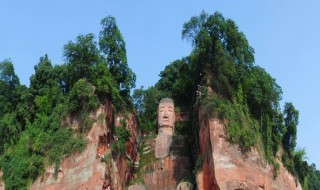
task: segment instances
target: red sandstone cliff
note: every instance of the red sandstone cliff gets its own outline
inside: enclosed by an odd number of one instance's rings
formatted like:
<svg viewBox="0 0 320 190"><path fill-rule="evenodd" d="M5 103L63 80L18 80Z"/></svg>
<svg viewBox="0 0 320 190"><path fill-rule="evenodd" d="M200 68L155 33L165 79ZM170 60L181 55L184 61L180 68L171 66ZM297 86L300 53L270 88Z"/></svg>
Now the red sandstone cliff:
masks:
<svg viewBox="0 0 320 190"><path fill-rule="evenodd" d="M301 189L300 185L288 171L284 168L282 164L280 163L279 173L276 179L273 178L273 168L265 162L262 156L253 148L251 150L244 154L240 151L238 145L231 144L227 141L224 126L220 121L216 119L212 120L205 119L200 122L200 130L199 134L201 154L203 155L203 163L202 170L196 175L197 181L198 189L206 189L214 190L218 189L225 190L248 190L276 190L280 189L287 190Z"/></svg>
<svg viewBox="0 0 320 190"><path fill-rule="evenodd" d="M3 174L1 170L0 171L0 190L4 190L5 189L4 182L3 183L2 178Z"/></svg>
<svg viewBox="0 0 320 190"><path fill-rule="evenodd" d="M119 126L124 117L120 116L116 117L113 125L113 120L112 105L108 103L98 109L99 110L91 116L97 120L93 125L89 133L87 134L88 144L86 148L83 152L63 159L57 178L54 177L53 167L47 168L45 174L37 179L30 187L30 189L42 189L46 190L57 189L61 190L76 189L106 189L110 185L110 189L123 189L132 178L134 161L136 163L140 134L133 115L129 114L126 118L127 128L131 135L130 139L126 142L126 155L118 155L115 159L110 159L107 163L100 161L102 157L110 152L109 145L114 139L111 130L111 125ZM253 148L244 154L239 149L238 145L230 144L226 137L224 126L217 120L202 119L200 122L199 141L200 139L200 151L203 157L203 164L201 169L196 176L197 185L199 190L214 190L218 189L225 190L240 190L253 189L261 190L286 189L290 190L297 189L301 189L300 185L296 181L280 163L279 173L276 179L273 178L273 168L265 162L263 157ZM168 157L162 160L157 159L143 168L144 187L136 185L138 189L175 189L179 182L185 177L190 175L191 168L189 158L181 155L170 154ZM173 148L178 150L185 146L184 140L179 140L174 143L177 147ZM101 114L105 116L102 123L97 119ZM5 189L0 185L0 190ZM130 187L135 190L135 185ZM154 154L154 150L150 152Z"/></svg>
<svg viewBox="0 0 320 190"><path fill-rule="evenodd" d="M131 135L126 144L126 155L120 155L113 159L111 155L109 146L114 139L111 128L113 125L113 111L111 103L109 102L99 108L96 112L89 117L95 121L93 124L91 129L86 136L88 143L84 151L80 153L63 158L57 177L55 178L53 166L47 168L44 174L37 179L29 188L33 190L77 190L86 189L95 190L108 189L122 189L128 182L131 178L132 168L133 164L127 164L133 162L134 162L137 156L137 141L140 137L140 133L137 127L134 116L130 114L126 117L127 129ZM72 127L77 128L77 121L72 121ZM105 155L109 155L107 161L102 161ZM119 121L118 116L115 121Z"/></svg>

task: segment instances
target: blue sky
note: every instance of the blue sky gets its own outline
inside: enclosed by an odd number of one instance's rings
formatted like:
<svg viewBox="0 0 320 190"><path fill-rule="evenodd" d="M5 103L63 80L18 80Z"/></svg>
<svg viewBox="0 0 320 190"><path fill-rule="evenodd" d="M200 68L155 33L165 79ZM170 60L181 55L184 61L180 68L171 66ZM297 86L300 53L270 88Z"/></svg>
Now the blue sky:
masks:
<svg viewBox="0 0 320 190"><path fill-rule="evenodd" d="M38 63L41 56L47 53L53 64L60 64L64 62L62 54L63 46L70 40L74 41L79 34L94 33L98 37L101 19L108 15L114 16L126 43L128 63L137 76L137 87L143 86L147 87L153 85L159 78L160 71L171 62L188 55L191 50L191 44L181 39L182 24L193 16L198 15L203 10L208 13L221 12L225 17L233 19L237 24L239 28L246 36L250 44L255 50L255 64L265 68L276 80L283 90L283 97L282 106L286 102L292 102L300 112L298 131L298 147L306 149L308 163L316 163L318 170L320 166L320 128L318 123L320 103L320 52L320 2L307 0L301 1L284 0L280 1L274 0L265 1L249 0L238 1L230 0L211 1L205 0L151 0L119 0L115 1L105 0L70 0L66 1L60 0L51 1L35 0L12 0L0 2L0 61L10 58L14 64L16 72L23 84L29 85L29 78L34 72L34 66Z"/></svg>

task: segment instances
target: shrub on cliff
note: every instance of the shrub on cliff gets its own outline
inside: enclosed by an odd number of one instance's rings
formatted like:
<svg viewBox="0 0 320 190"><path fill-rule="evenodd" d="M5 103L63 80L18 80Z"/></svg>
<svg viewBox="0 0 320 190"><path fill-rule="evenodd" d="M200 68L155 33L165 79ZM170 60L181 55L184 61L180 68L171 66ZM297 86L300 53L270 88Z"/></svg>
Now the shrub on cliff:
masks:
<svg viewBox="0 0 320 190"><path fill-rule="evenodd" d="M145 90L139 88L134 95L134 100L139 103L136 107L141 117L141 123L156 130L157 126L155 120L157 112L157 105L160 99L165 96L173 98L177 106L187 106L194 117L191 118L194 132L193 139L195 147L198 143L198 137L197 116L199 111L204 116L214 117L222 119L226 125L227 134L231 142L239 143L242 148L247 149L252 146L260 146L264 153L266 160L273 164L279 148L284 147L285 154L289 154L287 163L293 163L286 165L288 169L297 167L297 163L293 161L293 153L295 149L296 129L298 122L298 114L292 105L290 111L287 106L292 104L286 104L283 114L279 105L282 93L282 89L270 75L261 67L254 65L254 49L249 45L248 41L233 20L224 18L222 14L217 12L211 15L203 12L198 16L194 16L183 25L182 37L192 42L193 49L189 56L171 63L161 72L159 81L153 86ZM305 175L302 171L299 175L300 182ZM297 170L304 171L305 165Z"/></svg>
<svg viewBox="0 0 320 190"><path fill-rule="evenodd" d="M113 142L112 141L111 147L113 155L115 156L119 154L125 154L126 152L126 142L129 138L130 137L130 133L123 127L116 126L115 129L115 134L117 139Z"/></svg>
<svg viewBox="0 0 320 190"><path fill-rule="evenodd" d="M95 110L100 103L105 103L106 99L112 100L116 112L124 112L128 109L132 110L132 104L129 90L135 86L135 75L128 66L126 58L125 43L113 17L109 16L101 21L102 28L99 38L100 49L93 34L79 35L75 41L69 41L63 48L65 64L53 66L48 56L43 56L35 67L35 74L30 77L30 88L20 85L18 77L15 75L13 65L9 59L0 63L0 137L0 168L3 172L3 178L7 189L26 189L29 184L41 174L48 165L54 165L57 170L63 157L83 150L86 144L83 135L90 129L92 122L89 116L91 111ZM125 142L128 137L127 131L121 131L119 134L120 140L119 150L125 150ZM74 130L66 124L68 116L78 120L79 130Z"/></svg>

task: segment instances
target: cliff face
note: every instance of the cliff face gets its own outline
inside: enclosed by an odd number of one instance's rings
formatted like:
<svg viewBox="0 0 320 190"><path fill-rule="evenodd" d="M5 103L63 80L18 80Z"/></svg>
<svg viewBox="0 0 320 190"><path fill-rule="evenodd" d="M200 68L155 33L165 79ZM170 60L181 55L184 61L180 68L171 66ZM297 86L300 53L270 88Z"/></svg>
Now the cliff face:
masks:
<svg viewBox="0 0 320 190"><path fill-rule="evenodd" d="M143 170L144 170L143 177L146 189L176 189L179 183L183 181L191 178L191 165L190 160L188 156L183 149L185 150L187 145L188 145L186 139L182 136L174 137L172 145L170 149L170 155L164 158L157 159L144 167Z"/></svg>
<svg viewBox="0 0 320 190"><path fill-rule="evenodd" d="M218 189L225 190L232 190L239 189L243 190L250 189L265 190L291 189L289 190L297 189L301 189L300 185L288 171L287 171L280 162L279 174L275 180L273 176L273 168L265 162L263 157L253 148L246 153L242 153L239 149L238 145L231 144L227 141L224 126L219 120L211 120L205 119L200 122L200 129L199 136L201 153L203 157L203 162L201 170L196 176L197 180L198 189L209 189L214 190Z"/></svg>
<svg viewBox="0 0 320 190"><path fill-rule="evenodd" d="M156 138L154 133L150 134L145 134L140 154L140 167L138 171L135 175L137 184L129 186L129 190L171 190L182 189L186 190L193 189L193 184L186 182L193 178L192 175L192 168L190 158L190 148L188 139L187 135L179 135L177 134L173 135L171 140L172 142L167 152L165 149L165 153L160 155L166 155L158 157L156 153L157 146L163 146L163 144L168 142L160 142L160 145L158 144L159 140L166 141L168 138L159 138L159 134ZM176 115L176 122L184 122L188 120L187 116L183 117ZM137 179L143 179L137 181Z"/></svg>
<svg viewBox="0 0 320 190"><path fill-rule="evenodd" d="M0 190L4 190L5 188L4 183L2 179L3 174L1 170L0 171Z"/></svg>
<svg viewBox="0 0 320 190"><path fill-rule="evenodd" d="M92 119L95 120L91 129L87 135L88 143L86 149L81 153L72 155L63 159L57 175L55 178L53 166L47 168L44 174L35 181L30 187L30 189L40 190L48 190L59 189L63 190L74 189L123 189L133 177L134 171L134 166L138 167L139 163L138 147L140 143L140 133L135 121L134 116L130 114L125 117L118 115L113 122L112 104L108 102L99 108L96 113L91 115ZM296 189L301 190L300 184L287 171L280 162L279 174L275 180L273 176L273 167L266 163L260 153L253 148L245 153L241 152L238 145L230 144L227 139L224 125L218 120L200 119L200 127L199 136L200 150L203 160L201 167L195 178L198 190L239 190L254 189L261 190ZM142 158L152 158L153 161L147 163L142 169L142 177L145 184L139 185L133 185L128 189L177 189L177 187L182 186L185 180L192 179L192 166L189 158L190 154L190 147L187 136L174 136L169 155L164 158L158 159L154 158L155 140L151 138L142 152ZM120 126L124 118L126 121L126 128L130 133L130 137L126 144L126 154L111 155L110 145L116 139L112 132L112 126ZM77 122L70 119L73 128L77 128ZM4 185L0 183L0 190L4 190ZM177 117L179 121L184 121L183 117Z"/></svg>
<svg viewBox="0 0 320 190"><path fill-rule="evenodd" d="M78 189L96 189L98 190L111 188L114 189L122 189L122 186L130 180L132 168L133 164L126 164L129 163L134 162L137 156L137 139L140 138L140 133L137 128L134 116L129 114L126 121L127 125L126 128L130 133L130 137L126 144L126 155L120 155L113 159L111 155L110 145L114 139L111 128L113 125L113 114L111 102L107 102L99 108L95 114L91 114L90 118L95 121L86 137L88 141L88 143L84 151L78 154L72 155L63 159L60 166L57 176L55 176L53 166L47 168L44 174L37 179L29 188L33 190L52 190L57 189L61 190ZM77 121L70 119L73 128L77 128ZM118 121L119 117L115 119Z"/></svg>

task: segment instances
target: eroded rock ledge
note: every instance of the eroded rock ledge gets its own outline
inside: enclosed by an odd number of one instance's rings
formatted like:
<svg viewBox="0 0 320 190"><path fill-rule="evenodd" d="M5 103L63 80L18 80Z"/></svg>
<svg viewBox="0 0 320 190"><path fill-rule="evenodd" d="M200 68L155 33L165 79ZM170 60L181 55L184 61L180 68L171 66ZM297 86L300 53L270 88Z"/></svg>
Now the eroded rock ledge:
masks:
<svg viewBox="0 0 320 190"><path fill-rule="evenodd" d="M211 120L202 120L200 123L200 131L199 136L201 153L203 157L203 164L201 170L197 175L197 181L198 189L207 189L214 190L218 189L225 190L233 190L237 189L244 190L250 189L265 190L273 190L288 189L292 190L296 189L301 190L301 187L299 183L283 166L280 161L279 174L275 180L273 176L273 167L266 163L263 158L256 149L253 148L244 154L240 150L238 145L230 144L226 138L224 125L217 119Z"/></svg>
<svg viewBox="0 0 320 190"><path fill-rule="evenodd" d="M130 114L126 117L126 126L123 126L130 132L130 136L126 144L126 151L125 155L119 155L112 159L110 145L115 139L112 133L112 126L120 125L117 123L124 117L118 116L113 120L113 110L111 102L107 102L94 113L89 116L95 121L92 126L86 137L88 141L88 143L84 151L78 154L74 154L63 159L60 166L57 176L55 176L53 166L48 167L43 175L37 178L35 182L30 187L31 190L53 190L88 189L92 190L121 189L126 186L132 177L133 169L133 164L137 158L138 144L140 136L140 131L136 124L134 115ZM73 128L77 128L77 122L71 121L70 122ZM107 159L104 156L109 155Z"/></svg>

